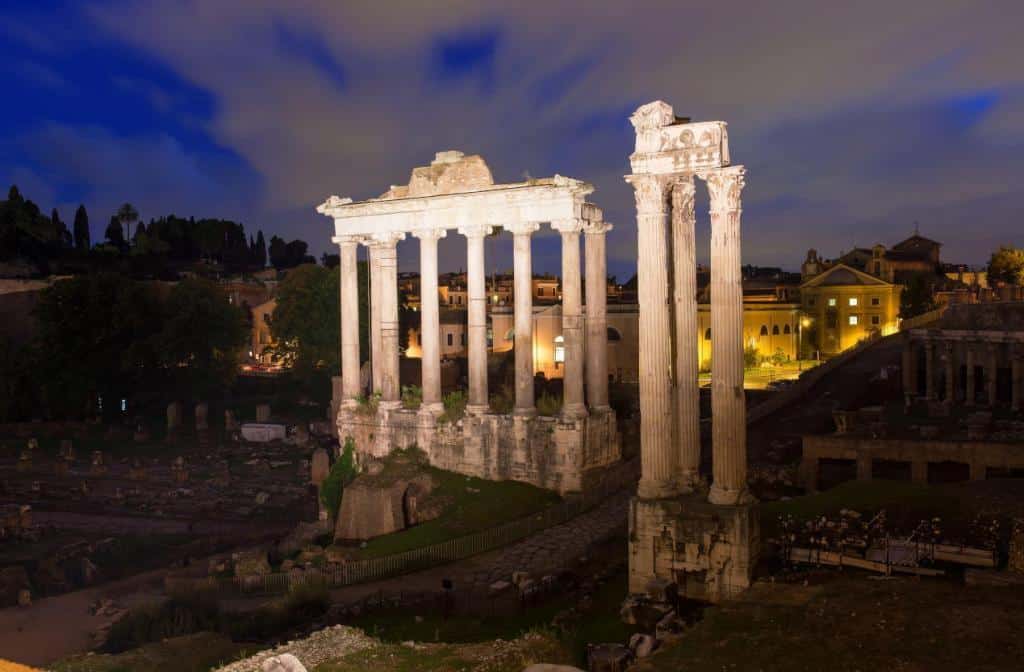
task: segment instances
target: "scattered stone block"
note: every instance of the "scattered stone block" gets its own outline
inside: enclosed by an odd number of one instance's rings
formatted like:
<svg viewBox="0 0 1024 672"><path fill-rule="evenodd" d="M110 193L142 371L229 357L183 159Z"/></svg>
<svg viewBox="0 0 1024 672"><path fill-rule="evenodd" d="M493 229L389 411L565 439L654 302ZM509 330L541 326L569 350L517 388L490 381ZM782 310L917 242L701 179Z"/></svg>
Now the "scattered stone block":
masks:
<svg viewBox="0 0 1024 672"><path fill-rule="evenodd" d="M635 633L630 637L629 644L629 648L637 659L645 658L651 655L658 646L658 641L649 634Z"/></svg>
<svg viewBox="0 0 1024 672"><path fill-rule="evenodd" d="M682 636L686 627L686 623L681 619L675 611L671 611L664 616L657 624L655 628L655 638L661 642L669 642L677 640Z"/></svg>
<svg viewBox="0 0 1024 672"><path fill-rule="evenodd" d="M513 585L508 581L500 580L492 583L489 587L488 592L490 596L493 596L501 594L509 590Z"/></svg>
<svg viewBox="0 0 1024 672"><path fill-rule="evenodd" d="M271 657L263 661L261 668L262 672L308 672L303 665L293 654L285 653L280 655Z"/></svg>
<svg viewBox="0 0 1024 672"><path fill-rule="evenodd" d="M258 404L256 407L256 423L269 423L271 418L271 409L269 404Z"/></svg>
<svg viewBox="0 0 1024 672"><path fill-rule="evenodd" d="M588 652L588 668L590 672L624 672L634 659L632 652L629 648L620 644L606 643L592 646Z"/></svg>

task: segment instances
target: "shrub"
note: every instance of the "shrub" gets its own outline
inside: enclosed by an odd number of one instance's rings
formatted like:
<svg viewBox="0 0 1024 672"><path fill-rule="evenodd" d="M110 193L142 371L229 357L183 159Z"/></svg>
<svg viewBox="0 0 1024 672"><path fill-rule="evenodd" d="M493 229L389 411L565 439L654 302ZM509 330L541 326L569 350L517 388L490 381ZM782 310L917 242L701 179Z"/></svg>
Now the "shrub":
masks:
<svg viewBox="0 0 1024 672"><path fill-rule="evenodd" d="M416 409L420 407L422 403L422 388L414 385L406 385L402 387L401 400L404 408L409 409Z"/></svg>
<svg viewBox="0 0 1024 672"><path fill-rule="evenodd" d="M444 396L443 403L445 410L443 414L439 417L439 422L449 422L453 423L457 422L463 418L465 413L465 409L468 402L468 399L464 391L456 390Z"/></svg>
<svg viewBox="0 0 1024 672"><path fill-rule="evenodd" d="M539 415L546 416L556 416L560 414L562 407L562 399L552 396L545 392L537 399L536 406Z"/></svg>
<svg viewBox="0 0 1024 672"><path fill-rule="evenodd" d="M777 348L774 354L770 358L771 363L776 366L781 366L789 361L789 357L785 353L782 348Z"/></svg>
<svg viewBox="0 0 1024 672"><path fill-rule="evenodd" d="M341 455L332 466L321 487L320 497L323 504L328 510L332 519L336 517L344 487L354 479L358 472L355 462L355 446L354 439L350 436L345 439Z"/></svg>
<svg viewBox="0 0 1024 672"><path fill-rule="evenodd" d="M762 358L758 350L755 346L749 346L744 349L744 366L748 369L757 367L761 363Z"/></svg>
<svg viewBox="0 0 1024 672"><path fill-rule="evenodd" d="M381 392L375 392L368 397L364 395L359 395L356 399L358 404L357 409L358 413L366 415L375 415L377 412L381 396Z"/></svg>
<svg viewBox="0 0 1024 672"><path fill-rule="evenodd" d="M508 385L503 385L497 393L490 398L490 407L493 413L506 414L511 413L514 407L515 397L513 389Z"/></svg>

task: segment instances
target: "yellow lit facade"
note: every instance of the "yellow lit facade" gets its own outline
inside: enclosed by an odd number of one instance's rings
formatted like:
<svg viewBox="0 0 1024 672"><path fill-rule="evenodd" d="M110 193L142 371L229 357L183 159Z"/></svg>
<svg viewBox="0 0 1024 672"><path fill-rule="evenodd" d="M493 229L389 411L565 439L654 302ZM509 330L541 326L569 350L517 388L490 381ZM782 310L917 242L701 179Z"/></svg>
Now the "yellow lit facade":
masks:
<svg viewBox="0 0 1024 672"><path fill-rule="evenodd" d="M802 311L812 322L804 331L804 339L814 348L827 355L839 353L870 337L895 333L899 327L898 316L901 287L844 264L838 264L802 282L801 289Z"/></svg>

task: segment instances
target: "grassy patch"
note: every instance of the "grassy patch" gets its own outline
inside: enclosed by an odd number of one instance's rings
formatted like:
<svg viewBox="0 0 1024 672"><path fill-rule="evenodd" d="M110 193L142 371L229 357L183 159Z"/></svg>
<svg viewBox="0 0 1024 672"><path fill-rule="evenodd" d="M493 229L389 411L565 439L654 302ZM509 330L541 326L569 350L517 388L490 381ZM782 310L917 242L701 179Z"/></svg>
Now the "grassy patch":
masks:
<svg viewBox="0 0 1024 672"><path fill-rule="evenodd" d="M436 487L429 497L442 499L448 502L443 513L439 517L402 531L368 540L366 548L360 549L359 556L364 558L375 557L406 551L466 535L538 512L559 501L557 494L524 483L509 481L495 482L444 471L417 462L411 469L431 474ZM397 470L404 468L390 460L380 478L385 480L401 477Z"/></svg>
<svg viewBox="0 0 1024 672"><path fill-rule="evenodd" d="M144 670L148 672L203 672L250 654L253 647L238 644L223 636L211 633L200 633L156 642L121 654L94 654L74 656L54 664L51 668L54 672L124 672Z"/></svg>
<svg viewBox="0 0 1024 672"><path fill-rule="evenodd" d="M726 604L706 610L704 619L686 633L678 644L659 652L634 668L639 672L678 670L759 670L766 672L825 670L833 672L880 670L991 671L1017 669L1024 652L1024 641L1017 635L1024 624L1024 614L1019 607L1024 599L1024 589L964 587L945 582L904 579L879 582L851 576L828 583L805 604L785 604L785 600L772 600L768 594L801 589L781 584L759 587L760 599Z"/></svg>

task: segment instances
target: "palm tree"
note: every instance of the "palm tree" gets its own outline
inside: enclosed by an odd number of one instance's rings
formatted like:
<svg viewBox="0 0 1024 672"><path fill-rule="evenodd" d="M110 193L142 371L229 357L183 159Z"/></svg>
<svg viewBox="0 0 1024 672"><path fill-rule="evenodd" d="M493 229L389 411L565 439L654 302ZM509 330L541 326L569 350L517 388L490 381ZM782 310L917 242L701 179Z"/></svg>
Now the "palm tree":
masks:
<svg viewBox="0 0 1024 672"><path fill-rule="evenodd" d="M126 202L118 210L116 216L121 223L126 225L126 241L131 241L131 224L139 220L139 213L131 204Z"/></svg>

